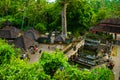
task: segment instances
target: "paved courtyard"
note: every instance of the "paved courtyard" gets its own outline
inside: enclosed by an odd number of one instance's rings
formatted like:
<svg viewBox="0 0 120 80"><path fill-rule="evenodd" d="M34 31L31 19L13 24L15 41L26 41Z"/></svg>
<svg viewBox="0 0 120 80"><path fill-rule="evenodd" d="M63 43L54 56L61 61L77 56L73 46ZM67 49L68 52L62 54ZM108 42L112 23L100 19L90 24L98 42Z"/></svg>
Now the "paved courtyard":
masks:
<svg viewBox="0 0 120 80"><path fill-rule="evenodd" d="M38 48L39 49L35 54L31 54L30 57L30 63L37 62L39 59L40 55L39 50L40 50L43 52L52 52L56 50L57 49L62 49L66 46L65 45L55 44L50 44L52 45L46 44L40 44L39 43Z"/></svg>

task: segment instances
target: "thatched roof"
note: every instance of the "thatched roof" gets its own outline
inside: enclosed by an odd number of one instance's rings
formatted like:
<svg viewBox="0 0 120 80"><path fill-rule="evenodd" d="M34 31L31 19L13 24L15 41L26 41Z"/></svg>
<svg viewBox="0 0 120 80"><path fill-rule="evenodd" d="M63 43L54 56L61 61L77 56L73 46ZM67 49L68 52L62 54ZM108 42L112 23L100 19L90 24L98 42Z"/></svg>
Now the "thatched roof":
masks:
<svg viewBox="0 0 120 80"><path fill-rule="evenodd" d="M30 38L34 40L36 40L40 37L39 32L33 29L29 30L28 29L25 33L24 31L24 35L25 35Z"/></svg>
<svg viewBox="0 0 120 80"><path fill-rule="evenodd" d="M115 25L119 25L120 27L120 19L106 19L104 20L103 20L99 23L102 24L108 24Z"/></svg>
<svg viewBox="0 0 120 80"><path fill-rule="evenodd" d="M14 40L15 47L20 48L24 48L22 49L27 50L30 46L34 45L35 42L33 42L35 41L30 38L24 35L21 36Z"/></svg>
<svg viewBox="0 0 120 80"><path fill-rule="evenodd" d="M12 37L11 32L8 30L0 30L0 38L7 38L7 39Z"/></svg>
<svg viewBox="0 0 120 80"><path fill-rule="evenodd" d="M13 27L7 26L2 29L4 30L9 30L13 32L17 33L21 32L19 31L21 30L15 27Z"/></svg>
<svg viewBox="0 0 120 80"><path fill-rule="evenodd" d="M91 29L93 31L106 32L116 33L120 33L120 19L105 19L107 20L103 20L98 24Z"/></svg>
<svg viewBox="0 0 120 80"><path fill-rule="evenodd" d="M6 26L8 27L4 27L3 29L0 29L0 38L11 39L17 38L20 32L20 30L14 27L12 27Z"/></svg>

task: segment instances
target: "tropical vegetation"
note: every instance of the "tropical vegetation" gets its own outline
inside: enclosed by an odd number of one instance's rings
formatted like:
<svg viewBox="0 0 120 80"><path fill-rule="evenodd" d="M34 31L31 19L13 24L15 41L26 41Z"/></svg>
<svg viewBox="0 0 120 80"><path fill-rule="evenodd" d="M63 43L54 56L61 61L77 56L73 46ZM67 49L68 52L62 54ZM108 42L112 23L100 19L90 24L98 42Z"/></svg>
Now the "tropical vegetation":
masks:
<svg viewBox="0 0 120 80"><path fill-rule="evenodd" d="M38 62L30 64L27 60L21 60L18 53L20 53L20 51L16 49L14 49L14 47L9 45L2 40L0 40L0 80L71 80L69 79L74 80L114 80L114 76L112 71L105 67L105 66L100 68L96 68L91 70L81 70L74 66L69 65L68 61L64 54L61 52L57 50L56 51L52 53L44 52L42 53Z"/></svg>
<svg viewBox="0 0 120 80"><path fill-rule="evenodd" d="M61 31L59 32L63 31L64 36L67 37L67 31L69 31L73 35L77 37L84 34L88 31L90 27L100 22L100 20L108 18L120 18L120 9L119 11L120 5L120 0L55 0L57 1L51 3L46 0L0 0L0 29L4 27L4 23L5 21L9 21L11 25L16 27L22 30L26 30L30 28L33 28L37 30L42 33L45 32L50 32L56 30ZM31 64L29 64L27 60L23 60L19 59L21 51L18 49L14 48L14 45L8 45L5 41L0 39L0 80L114 80L114 76L112 71L105 67L97 68L90 70L81 70L76 67L78 66L72 66L69 64L67 59L63 53L58 50L52 53L46 52L42 53L38 62ZM96 34L92 37L96 39ZM110 39L112 39L111 35L110 34ZM91 35L88 35L89 38Z"/></svg>
<svg viewBox="0 0 120 80"><path fill-rule="evenodd" d="M96 24L101 20L107 18L120 18L119 14L120 14L119 8L120 2L119 0L57 0L54 2L50 3L46 0L0 0L0 28L4 27L3 26L4 21L8 20L12 23L10 24L18 28L25 30L29 28L34 28L41 32L41 30L47 31L51 31L55 30L62 31L64 27L64 32L65 34L66 30L71 32L74 33L75 36L80 34L84 34L90 27Z"/></svg>

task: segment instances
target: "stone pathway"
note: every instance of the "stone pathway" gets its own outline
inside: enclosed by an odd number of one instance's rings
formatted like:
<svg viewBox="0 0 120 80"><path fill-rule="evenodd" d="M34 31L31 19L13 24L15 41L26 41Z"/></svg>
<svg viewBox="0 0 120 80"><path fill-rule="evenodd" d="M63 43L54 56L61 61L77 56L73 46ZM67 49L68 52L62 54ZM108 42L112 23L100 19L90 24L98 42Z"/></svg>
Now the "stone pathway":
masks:
<svg viewBox="0 0 120 80"><path fill-rule="evenodd" d="M119 76L120 68L120 46L118 46L118 51L117 56L111 58L114 60L115 64L113 71L115 75L115 80L119 80Z"/></svg>
<svg viewBox="0 0 120 80"><path fill-rule="evenodd" d="M38 61L39 59L40 54L38 52L34 54L31 54L32 57L30 57L30 62L28 63L33 63Z"/></svg>
<svg viewBox="0 0 120 80"><path fill-rule="evenodd" d="M113 56L112 59L114 60L115 64L113 71L115 75L115 80L120 80L119 77L120 73L119 75L120 69L120 46L118 46L118 49L117 56ZM120 41L120 35L117 36Z"/></svg>

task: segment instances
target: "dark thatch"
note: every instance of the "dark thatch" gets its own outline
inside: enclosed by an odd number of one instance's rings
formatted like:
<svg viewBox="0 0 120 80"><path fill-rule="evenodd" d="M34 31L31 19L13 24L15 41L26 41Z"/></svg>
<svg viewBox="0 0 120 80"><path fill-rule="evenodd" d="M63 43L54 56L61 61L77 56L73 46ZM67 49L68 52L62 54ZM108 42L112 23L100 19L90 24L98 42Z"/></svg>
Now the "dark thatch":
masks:
<svg viewBox="0 0 120 80"><path fill-rule="evenodd" d="M12 27L7 26L7 27L2 28L4 29L0 29L0 38L9 39L13 39L17 38L20 32L20 30L14 27Z"/></svg>
<svg viewBox="0 0 120 80"><path fill-rule="evenodd" d="M99 23L102 24L107 24L116 25L120 25L120 19L107 19L103 20Z"/></svg>
<svg viewBox="0 0 120 80"><path fill-rule="evenodd" d="M2 29L4 30L10 30L12 32L17 33L21 32L18 28L14 27L11 27L7 26Z"/></svg>
<svg viewBox="0 0 120 80"><path fill-rule="evenodd" d="M102 20L101 22L91 29L93 31L104 32L117 33L119 34L120 32L120 19L105 19L107 20Z"/></svg>
<svg viewBox="0 0 120 80"><path fill-rule="evenodd" d="M24 31L24 35L25 35L30 38L34 40L36 40L40 37L39 32L33 29L29 30L25 32Z"/></svg>
<svg viewBox="0 0 120 80"><path fill-rule="evenodd" d="M27 50L30 46L34 45L35 42L33 42L35 41L30 38L24 35L21 36L14 40L15 47L20 48L24 48L22 49Z"/></svg>
<svg viewBox="0 0 120 80"><path fill-rule="evenodd" d="M0 30L0 38L7 38L7 39L12 37L11 32L8 30Z"/></svg>

